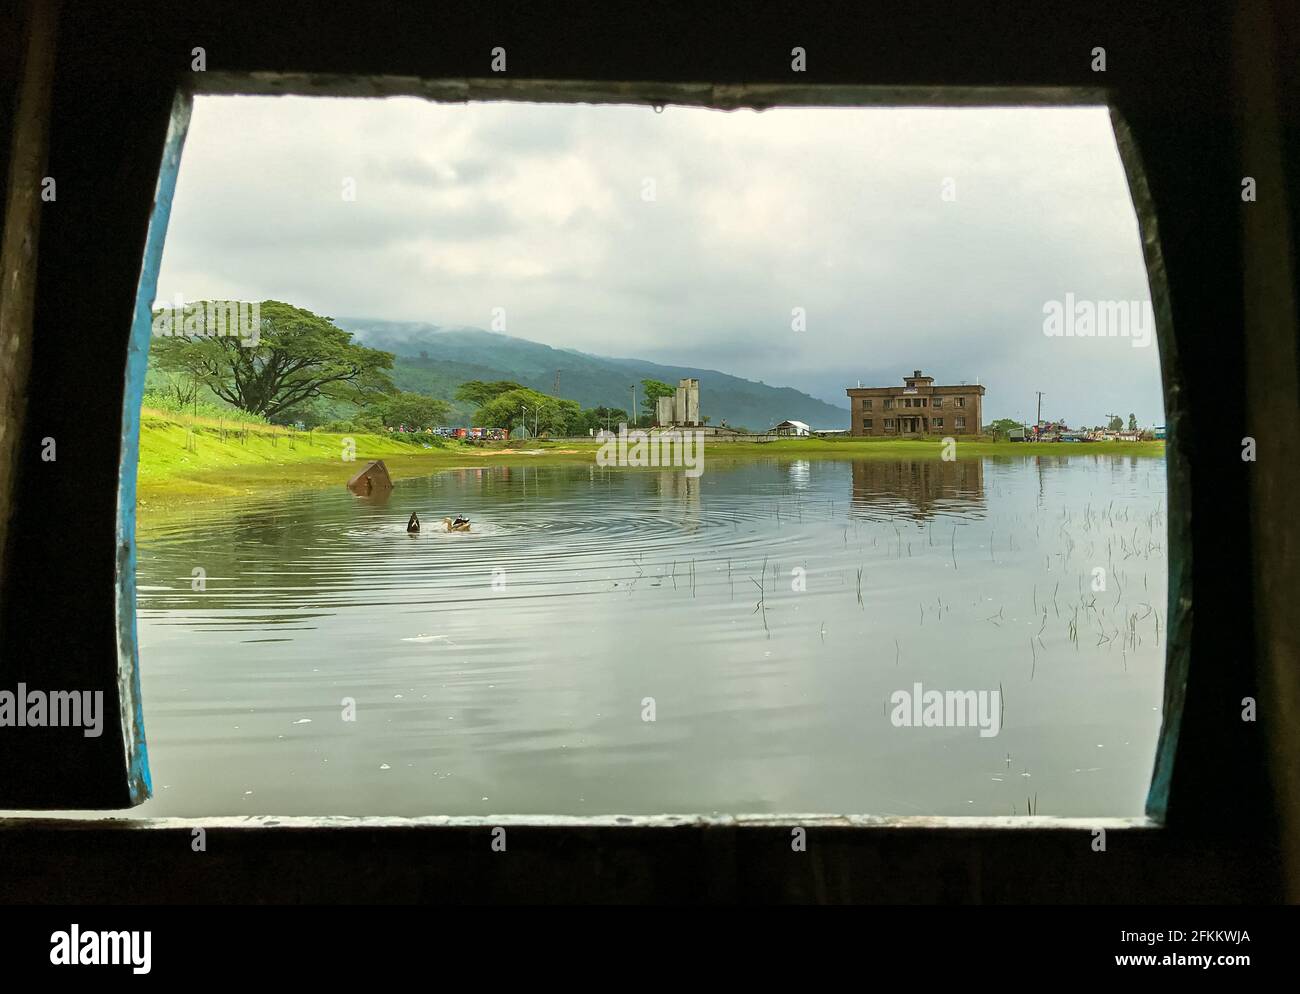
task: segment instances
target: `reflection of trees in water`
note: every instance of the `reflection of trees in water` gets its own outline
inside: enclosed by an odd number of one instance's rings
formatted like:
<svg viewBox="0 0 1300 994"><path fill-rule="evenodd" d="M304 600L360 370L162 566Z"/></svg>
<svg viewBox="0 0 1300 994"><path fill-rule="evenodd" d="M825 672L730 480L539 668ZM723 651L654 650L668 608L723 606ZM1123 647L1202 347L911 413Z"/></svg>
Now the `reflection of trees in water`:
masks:
<svg viewBox="0 0 1300 994"><path fill-rule="evenodd" d="M890 460L878 459L852 462L852 509L858 512L885 511L925 520L938 513L966 510L981 510L985 508L983 460Z"/></svg>
<svg viewBox="0 0 1300 994"><path fill-rule="evenodd" d="M1076 473L1080 465L1089 466L1110 472L1112 478L1127 477L1135 482L1143 473L1156 473L1163 476L1165 465L1164 460L1145 456L1130 455L1126 456L1089 452L1086 444L1068 444L1064 446L1068 451L1059 455L1036 455L1032 460L1038 477L1039 499L1040 507L1046 498L1046 479L1056 471L1073 469Z"/></svg>
<svg viewBox="0 0 1300 994"><path fill-rule="evenodd" d="M403 595L402 571L419 566L422 552L433 548L425 538L405 534L406 520L414 510L430 530L444 517L464 513L474 521L530 532L559 520L581 523L585 514L633 517L647 513L654 496L662 503L657 513L691 531L702 527L700 479L687 477L683 470L630 470L583 465L537 466L516 463L444 470L428 477L398 481L390 494L359 497L339 488L240 500L236 505L218 505L182 512L158 522L153 534L143 534L137 582L146 588L137 599L142 610L239 610L250 631L273 625L306 625L349 601L352 590L391 586L397 599ZM197 566L206 576L204 589L195 589L191 581ZM322 609L322 594L333 601Z"/></svg>

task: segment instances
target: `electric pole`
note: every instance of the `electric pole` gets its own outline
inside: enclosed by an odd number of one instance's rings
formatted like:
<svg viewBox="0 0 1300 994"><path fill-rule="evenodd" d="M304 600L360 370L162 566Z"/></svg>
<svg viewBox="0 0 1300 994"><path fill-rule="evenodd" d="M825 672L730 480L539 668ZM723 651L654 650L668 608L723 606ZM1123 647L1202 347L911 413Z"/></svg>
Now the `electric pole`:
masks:
<svg viewBox="0 0 1300 994"><path fill-rule="evenodd" d="M1043 391L1037 391L1037 417L1036 424L1041 424L1041 400L1043 395Z"/></svg>
<svg viewBox="0 0 1300 994"><path fill-rule="evenodd" d="M631 427L635 428L637 423L636 406L636 402L635 397L636 393L635 384L631 384L631 411L630 411Z"/></svg>

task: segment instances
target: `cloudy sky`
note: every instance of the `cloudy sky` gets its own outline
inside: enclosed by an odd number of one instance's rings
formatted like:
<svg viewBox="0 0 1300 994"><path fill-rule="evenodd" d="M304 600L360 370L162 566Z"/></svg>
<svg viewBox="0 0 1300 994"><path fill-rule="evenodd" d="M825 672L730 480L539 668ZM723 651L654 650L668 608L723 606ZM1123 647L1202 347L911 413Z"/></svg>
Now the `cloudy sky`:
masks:
<svg viewBox="0 0 1300 994"><path fill-rule="evenodd" d="M504 308L507 333L558 347L715 369L801 390L842 405L845 386L893 384L918 367L941 383L982 382L988 389L985 418L1034 415L1035 390L1044 391L1044 415L1091 426L1113 412L1163 424L1157 347L1135 348L1129 338L1057 338L1044 335L1044 305L1053 300L1146 301L1150 298L1132 204L1105 109L791 109L727 112L698 109L504 103L441 106L413 99L207 98L196 100L159 282L159 299L279 299L328 315L490 327L494 308ZM790 328L796 307L806 313L806 331Z"/></svg>

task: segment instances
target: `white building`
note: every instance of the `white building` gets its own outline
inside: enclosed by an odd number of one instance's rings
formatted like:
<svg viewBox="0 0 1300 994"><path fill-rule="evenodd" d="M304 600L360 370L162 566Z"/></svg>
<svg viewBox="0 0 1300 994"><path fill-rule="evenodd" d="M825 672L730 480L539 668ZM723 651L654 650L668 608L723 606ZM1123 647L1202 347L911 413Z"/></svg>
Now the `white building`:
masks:
<svg viewBox="0 0 1300 994"><path fill-rule="evenodd" d="M772 433L781 436L808 436L811 432L809 425L800 421L790 420L786 420L773 427Z"/></svg>

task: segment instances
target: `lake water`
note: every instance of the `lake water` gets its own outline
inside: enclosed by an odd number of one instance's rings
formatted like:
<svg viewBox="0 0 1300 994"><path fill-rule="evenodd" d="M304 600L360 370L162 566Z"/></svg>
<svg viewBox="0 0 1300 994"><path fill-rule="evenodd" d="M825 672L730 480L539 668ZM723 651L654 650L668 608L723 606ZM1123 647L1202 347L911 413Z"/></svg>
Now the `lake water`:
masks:
<svg viewBox="0 0 1300 994"><path fill-rule="evenodd" d="M950 462L923 460L710 462L699 479L674 471L529 466L523 461L399 482L385 504L354 497L341 487L205 508L140 528L138 620L146 727L155 797L132 813L143 816L245 814L464 814L839 813L970 815L1140 815L1160 727L1167 572L1163 459L1080 455ZM922 690L1000 692L998 735L966 726L901 727L892 694ZM461 512L474 521L471 534L442 534L433 523ZM418 537L404 533L412 509L426 522Z"/></svg>

